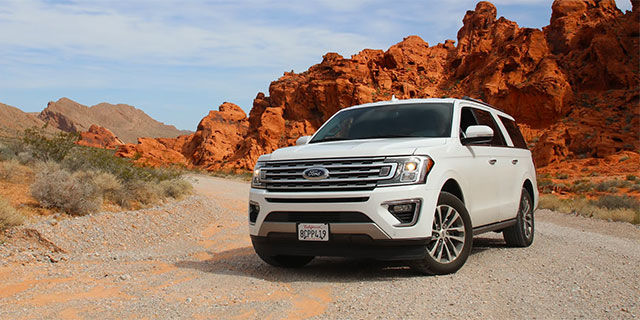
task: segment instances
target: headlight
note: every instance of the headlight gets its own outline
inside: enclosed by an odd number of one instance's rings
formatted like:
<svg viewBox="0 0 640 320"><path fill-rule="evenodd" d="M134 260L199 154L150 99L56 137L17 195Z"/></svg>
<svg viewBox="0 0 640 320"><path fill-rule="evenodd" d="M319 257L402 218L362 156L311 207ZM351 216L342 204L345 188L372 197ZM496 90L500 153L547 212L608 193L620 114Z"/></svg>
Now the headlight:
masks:
<svg viewBox="0 0 640 320"><path fill-rule="evenodd" d="M264 163L257 162L253 172L253 175L251 183L251 187L254 188L261 188L261 189L265 188L265 184L263 181L265 177L265 172L261 169L264 165Z"/></svg>
<svg viewBox="0 0 640 320"><path fill-rule="evenodd" d="M433 160L427 156L413 156L411 157L394 157L385 159L385 163L394 163L398 165L395 166L396 171L392 178L387 180L382 180L378 182L378 186L387 186L400 185L425 183L428 172L430 171L434 164Z"/></svg>

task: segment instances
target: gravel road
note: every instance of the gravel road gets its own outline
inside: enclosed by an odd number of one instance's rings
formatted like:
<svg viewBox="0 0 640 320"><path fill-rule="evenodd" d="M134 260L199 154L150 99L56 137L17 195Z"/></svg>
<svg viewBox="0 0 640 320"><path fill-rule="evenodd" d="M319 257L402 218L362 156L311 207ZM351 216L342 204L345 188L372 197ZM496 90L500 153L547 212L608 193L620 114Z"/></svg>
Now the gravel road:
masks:
<svg viewBox="0 0 640 320"><path fill-rule="evenodd" d="M0 247L0 319L43 318L133 318L294 319L317 318L346 319L422 319L429 318L464 319L538 318L635 319L640 317L640 229L632 225L558 214L543 209L536 212L536 239L530 248L506 248L500 234L489 233L474 239L474 249L465 266L456 274L444 276L420 276L401 264L337 258L319 258L303 269L278 269L264 264L253 252L247 232L245 213L249 187L247 183L199 176L194 183L198 194L183 201L138 211L96 214L78 218L51 220L11 230Z"/></svg>

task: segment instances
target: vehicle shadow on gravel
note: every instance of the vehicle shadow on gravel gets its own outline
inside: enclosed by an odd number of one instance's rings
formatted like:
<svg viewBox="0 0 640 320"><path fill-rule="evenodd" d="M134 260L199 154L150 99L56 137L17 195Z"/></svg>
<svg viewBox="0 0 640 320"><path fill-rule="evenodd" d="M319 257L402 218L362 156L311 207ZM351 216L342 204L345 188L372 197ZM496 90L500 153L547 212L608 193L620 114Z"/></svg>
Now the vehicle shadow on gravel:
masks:
<svg viewBox="0 0 640 320"><path fill-rule="evenodd" d="M212 258L205 260L186 260L175 263L175 267L222 275L235 275L260 279L268 281L289 283L306 281L317 282L324 282L330 280L334 282L378 281L387 279L416 277L421 275L409 268L407 262L389 261L380 261L368 259L359 259L324 257L317 258L303 268L278 268L265 264L255 253L250 246L218 252L207 252ZM472 255L488 250L507 247L503 240L487 238L475 238Z"/></svg>

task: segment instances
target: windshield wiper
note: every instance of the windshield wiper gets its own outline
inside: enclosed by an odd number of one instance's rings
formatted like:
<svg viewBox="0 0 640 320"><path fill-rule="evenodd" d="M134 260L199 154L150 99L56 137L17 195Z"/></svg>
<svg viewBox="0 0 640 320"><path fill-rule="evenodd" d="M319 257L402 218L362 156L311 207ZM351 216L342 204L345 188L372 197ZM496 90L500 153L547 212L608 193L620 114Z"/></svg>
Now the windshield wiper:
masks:
<svg viewBox="0 0 640 320"><path fill-rule="evenodd" d="M311 143L325 142L334 141L338 141L351 140L351 138L337 137L329 137L319 140L309 142Z"/></svg>
<svg viewBox="0 0 640 320"><path fill-rule="evenodd" d="M371 136L363 138L360 139L370 139L387 138L403 138L407 137L418 138L418 136L402 134L388 134L390 135L385 135Z"/></svg>

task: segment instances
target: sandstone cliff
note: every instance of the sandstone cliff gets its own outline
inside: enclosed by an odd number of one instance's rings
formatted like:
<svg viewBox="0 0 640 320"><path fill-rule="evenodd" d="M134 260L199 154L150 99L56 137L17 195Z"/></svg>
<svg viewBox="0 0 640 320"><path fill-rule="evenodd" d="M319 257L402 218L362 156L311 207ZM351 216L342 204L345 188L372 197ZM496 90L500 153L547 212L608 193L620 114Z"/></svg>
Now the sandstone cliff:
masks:
<svg viewBox="0 0 640 320"><path fill-rule="evenodd" d="M119 148L116 155L135 159L139 164L158 166L170 164L175 164L203 168L209 170L215 170L225 166L225 159L231 157L236 150L237 145L241 142L247 133L248 127L247 117L243 110L237 105L225 102L220 106L218 111L210 111L208 115L201 120L195 133L174 138L160 138L156 139L148 138L139 138L137 144L127 144Z"/></svg>
<svg viewBox="0 0 640 320"><path fill-rule="evenodd" d="M119 146L125 143L116 136L108 129L101 127L97 125L90 125L88 132L80 132L78 141L76 143L79 145L101 148L110 149L115 149Z"/></svg>

